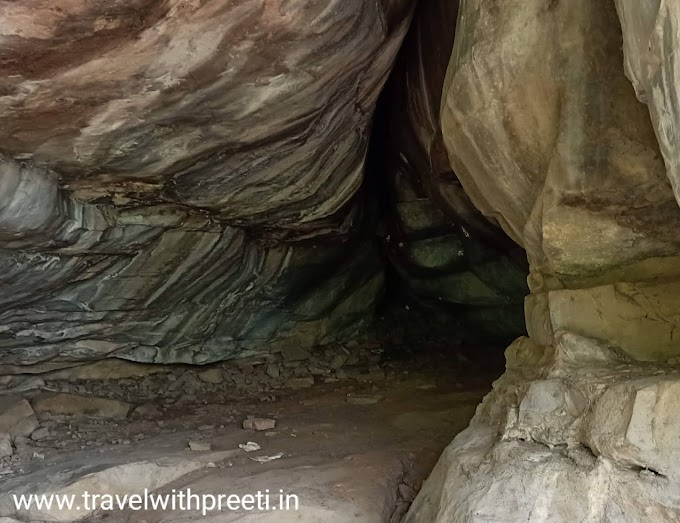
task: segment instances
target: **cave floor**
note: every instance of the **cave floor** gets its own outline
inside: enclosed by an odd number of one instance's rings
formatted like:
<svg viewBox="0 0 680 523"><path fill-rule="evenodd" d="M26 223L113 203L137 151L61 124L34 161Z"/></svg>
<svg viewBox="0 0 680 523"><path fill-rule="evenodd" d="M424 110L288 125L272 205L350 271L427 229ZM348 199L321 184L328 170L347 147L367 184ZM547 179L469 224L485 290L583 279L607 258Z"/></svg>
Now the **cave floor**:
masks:
<svg viewBox="0 0 680 523"><path fill-rule="evenodd" d="M172 399L143 385L135 388L140 398L127 398L134 404L149 396L156 399L123 420L81 418L37 412L42 427L47 427L51 436L40 441L22 440L11 462L14 470L0 478L0 515L13 516L23 521L48 520L72 521L143 522L195 521L222 522L240 521L371 522L399 521L445 446L467 425L476 407L500 372L497 349L468 349L467 357L461 350L437 346L397 360L383 360L378 378L374 367L364 375L377 379L354 380L350 379L262 396L260 391L242 390L238 397L227 398L213 389ZM203 513L199 510L101 510L88 514L82 509L15 512L10 494L72 493L79 497L83 491L105 494L144 492L144 488L156 493L189 492L199 495L274 493L270 506L277 505L279 491L299 497L298 511L222 510ZM275 429L263 431L245 430L241 423L250 416L277 420ZM61 384L60 390L87 396L87 386L73 379ZM190 451L188 443L209 444L210 450ZM238 444L257 443L260 449L247 453ZM263 464L253 458L281 456ZM486 361L485 352L493 357L493 364ZM155 386L164 382L156 375Z"/></svg>

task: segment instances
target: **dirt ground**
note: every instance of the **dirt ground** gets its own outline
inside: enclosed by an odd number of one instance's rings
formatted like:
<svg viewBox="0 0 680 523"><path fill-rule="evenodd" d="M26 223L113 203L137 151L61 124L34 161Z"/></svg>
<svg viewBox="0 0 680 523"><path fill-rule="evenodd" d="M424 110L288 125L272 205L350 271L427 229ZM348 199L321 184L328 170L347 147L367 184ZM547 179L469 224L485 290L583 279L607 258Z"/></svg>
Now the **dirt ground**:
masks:
<svg viewBox="0 0 680 523"><path fill-rule="evenodd" d="M140 372L141 376L101 380L81 379L73 372L38 380L38 387L21 393L35 407L40 426L40 438L16 438L14 456L3 458L4 475L0 476L0 515L27 521L177 522L184 521L227 522L399 522L443 449L468 423L477 405L502 370L502 356L498 348L455 348L439 346L417 350L368 350L354 363L330 372L324 363L304 361L305 368L320 366L314 377L280 376L281 369L300 367L280 363L278 371L265 361L241 362L238 367L214 366L220 370L199 376L208 369L173 367L154 373ZM84 510L16 510L10 495L52 493L141 493L146 489L160 493L187 491L197 495L254 494L258 491L297 495L299 510L213 510L202 514L200 510ZM67 403L63 412L42 398L61 393L79 397L105 397L131 406L131 414L80 412ZM276 420L275 428L262 431L245 430L242 423L250 417ZM259 449L247 452L238 446L256 442ZM257 458L272 459L262 464Z"/></svg>

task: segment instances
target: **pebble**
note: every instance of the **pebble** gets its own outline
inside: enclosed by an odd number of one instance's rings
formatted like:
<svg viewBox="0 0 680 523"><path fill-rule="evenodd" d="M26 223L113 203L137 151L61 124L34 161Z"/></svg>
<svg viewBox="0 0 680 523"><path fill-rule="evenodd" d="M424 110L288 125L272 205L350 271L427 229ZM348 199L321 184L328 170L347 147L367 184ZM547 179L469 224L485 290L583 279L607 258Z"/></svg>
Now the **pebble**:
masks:
<svg viewBox="0 0 680 523"><path fill-rule="evenodd" d="M269 364L268 366L267 364L265 371L268 376L273 379L278 379L280 376L281 370L279 366L274 364Z"/></svg>
<svg viewBox="0 0 680 523"><path fill-rule="evenodd" d="M40 441L45 439L49 437L50 433L49 428L45 427L38 429L31 434L31 439L35 441Z"/></svg>
<svg viewBox="0 0 680 523"><path fill-rule="evenodd" d="M250 418L243 421L243 428L247 430L264 431L274 429L276 425L276 421L274 419L262 418Z"/></svg>
<svg viewBox="0 0 680 523"><path fill-rule="evenodd" d="M212 447L211 443L207 442L192 440L188 442L188 444L189 448L193 451L197 451L201 452L210 451Z"/></svg>
<svg viewBox="0 0 680 523"><path fill-rule="evenodd" d="M310 355L309 351L301 346L296 345L287 347L281 350L281 355L285 361L300 361L308 359Z"/></svg>
<svg viewBox="0 0 680 523"><path fill-rule="evenodd" d="M248 442L244 444L239 444L239 448L240 448L246 452L253 452L261 449L260 445L255 442Z"/></svg>
<svg viewBox="0 0 680 523"><path fill-rule="evenodd" d="M0 458L12 456L13 452L10 435L2 433L4 434L0 434Z"/></svg>
<svg viewBox="0 0 680 523"><path fill-rule="evenodd" d="M221 384L224 380L224 376L221 368L213 368L198 374L198 379L204 383L213 384Z"/></svg>

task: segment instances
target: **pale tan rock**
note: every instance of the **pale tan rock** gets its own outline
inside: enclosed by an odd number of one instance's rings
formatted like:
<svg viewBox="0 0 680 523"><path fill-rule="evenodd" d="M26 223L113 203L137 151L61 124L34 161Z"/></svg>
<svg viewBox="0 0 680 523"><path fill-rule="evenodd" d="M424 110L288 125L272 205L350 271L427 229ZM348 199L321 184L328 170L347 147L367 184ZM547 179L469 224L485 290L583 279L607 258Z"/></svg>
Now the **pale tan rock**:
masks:
<svg viewBox="0 0 680 523"><path fill-rule="evenodd" d="M457 33L441 104L443 138L453 168L474 204L525 248L530 265L529 285L533 295L524 302L530 340L519 340L506 351L507 369L483 402L469 428L450 445L411 508L405 522L493 521L675 521L680 519L677 428L669 398L677 397L678 372L660 363L678 356L680 221L678 202L678 84L676 76L680 7L674 2L509 0L502 2L464 0L460 5Z"/></svg>
<svg viewBox="0 0 680 523"><path fill-rule="evenodd" d="M248 430L263 431L274 429L276 426L276 422L274 419L262 418L249 418L243 421L243 428Z"/></svg>
<svg viewBox="0 0 680 523"><path fill-rule="evenodd" d="M554 379L532 381L529 385L524 396L518 406L516 428L505 432L504 437L524 438L551 445L569 444L575 439L579 429L578 423L588 407L588 400L577 388L568 384L565 380Z"/></svg>
<svg viewBox="0 0 680 523"><path fill-rule="evenodd" d="M680 160L677 153L680 146L680 114L677 109L680 98L680 85L677 80L676 72L680 67L680 58L677 54L677 50L680 46L680 3L669 1L658 1L616 0L616 5L622 29L626 73L635 88L638 98L644 103L648 104L651 118L654 125L661 152L666 164L668 177L674 188L676 197L680 202Z"/></svg>
<svg viewBox="0 0 680 523"><path fill-rule="evenodd" d="M478 0L462 2L457 37L444 88L441 110L443 135L451 163L471 199L487 216L498 220L507 232L526 248L531 267L530 287L537 296L528 303L528 328L541 344L551 344L552 331L562 329L608 340L589 324L600 314L620 335L613 341L640 357L644 337L653 358L665 357L680 350L662 324L666 318L672 324L680 309L669 298L662 302L662 318L656 331L643 326L646 305L641 305L627 331L614 326L618 305L611 299L591 315L592 304L569 305L543 297L539 293L611 285L624 281L639 289L651 280L665 280L662 286L678 279L680 212L667 176L651 121L645 107L638 102L622 67L621 30L614 5L606 2L552 2L548 8L543 0L503 2L496 11ZM638 315L642 321L640 334L633 333ZM654 307L656 295L649 298L649 306ZM569 326L560 318L570 316ZM620 303L629 298L618 296Z"/></svg>
<svg viewBox="0 0 680 523"><path fill-rule="evenodd" d="M620 347L635 358L641 360L664 360L679 354L680 348L675 333L680 325L680 304L677 299L680 294L680 280L660 283L650 282L624 282L581 289L566 289L547 292L549 319L552 331L576 332L584 336L607 341L613 345Z"/></svg>
<svg viewBox="0 0 680 523"><path fill-rule="evenodd" d="M596 402L588 420L585 440L594 451L619 463L652 470L668 476L680 477L680 420L674 410L680 388L680 375L673 378L661 376L623 382L610 387Z"/></svg>
<svg viewBox="0 0 680 523"><path fill-rule="evenodd" d="M206 452L211 450L212 446L210 442L191 440L188 443L189 448L193 451L202 452Z"/></svg>
<svg viewBox="0 0 680 523"><path fill-rule="evenodd" d="M496 382L467 429L456 437L444 453L403 521L410 523L473 521L478 514L495 521L546 521L564 523L575 521L607 521L620 514L627 521L676 521L680 516L680 500L677 495L680 482L679 428L674 406L680 385L680 373L660 365L636 363L617 349L570 333L558 333L558 347L542 349L527 340L519 340L507 351L508 371Z"/></svg>

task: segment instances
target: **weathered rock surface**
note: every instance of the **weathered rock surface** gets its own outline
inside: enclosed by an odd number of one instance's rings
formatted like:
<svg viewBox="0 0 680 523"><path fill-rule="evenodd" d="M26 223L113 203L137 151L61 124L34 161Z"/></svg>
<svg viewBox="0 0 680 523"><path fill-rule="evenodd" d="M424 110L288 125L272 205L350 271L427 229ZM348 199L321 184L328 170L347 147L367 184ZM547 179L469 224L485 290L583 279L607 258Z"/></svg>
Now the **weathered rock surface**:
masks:
<svg viewBox="0 0 680 523"><path fill-rule="evenodd" d="M441 106L443 136L451 163L472 201L483 213L498 220L507 233L525 247L530 264L530 295L525 303L529 339L521 338L507 350L507 371L480 406L469 428L452 442L409 511L406 522L495 521L676 521L680 520L678 428L669 398L675 397L680 375L674 362L680 353L680 341L675 334L680 318L679 292L680 212L673 189L675 155L671 150L676 124L672 49L677 49L673 4L664 2L511 0L500 2L461 1L459 21ZM636 87L625 77L622 47L626 47L626 70ZM636 99L636 92L650 110Z"/></svg>
<svg viewBox="0 0 680 523"><path fill-rule="evenodd" d="M4 433L0 433L0 458L10 457L13 453L12 441L10 434Z"/></svg>
<svg viewBox="0 0 680 523"><path fill-rule="evenodd" d="M383 153L389 191L386 197L387 216L384 244L393 267L407 294L447 318L444 322L459 337L507 342L526 332L521 311L524 297L528 292L526 285L527 266L524 251L472 205L451 168L442 137L439 109L443 85L453 43L459 1L419 3L386 89L384 113L384 136Z"/></svg>
<svg viewBox="0 0 680 523"><path fill-rule="evenodd" d="M96 455L83 456L66 464L52 463L40 473L11 479L3 485L3 491L0 495L0 516L12 516L31 521L61 521L66 522L80 520L92 514L94 501L91 497L88 504L83 503L84 493L110 496L114 499L112 507L116 507L116 496L121 499L125 496L140 495L146 489L151 492L187 474L205 468L231 456L233 451L216 452L197 454L193 453L173 454L158 452L154 458L147 452L143 459L135 460L136 455L117 453L105 457ZM72 496L78 505L58 508L55 504L49 507L16 507L12 496L33 495L41 495ZM102 498L99 498L98 504L102 504Z"/></svg>
<svg viewBox="0 0 680 523"><path fill-rule="evenodd" d="M5 397L0 397L0 433L8 434L13 438L20 436L25 437L30 436L33 431L38 428L39 423L31 406L25 399L17 396L9 396Z"/></svg>
<svg viewBox="0 0 680 523"><path fill-rule="evenodd" d="M559 335L556 347L542 347L523 337L507 350L508 369L479 408L469 428L459 435L447 449L413 505L405 522L490 520L499 521L616 521L677 521L680 516L680 461L677 451L680 436L672 401L680 384L680 371L650 363L639 364L617 351L591 340L566 333Z"/></svg>
<svg viewBox="0 0 680 523"><path fill-rule="evenodd" d="M376 100L408 24L413 2L360 0L284 2L138 2L95 3L58 1L48 4L4 3L1 10L0 147L6 152L0 158L0 363L7 372L32 363L45 370L112 356L138 361L204 363L264 350L272 339L318 344L368 319L382 284L382 271L372 242L360 238L362 211L356 193L362 181L369 123Z"/></svg>
<svg viewBox="0 0 680 523"><path fill-rule="evenodd" d="M654 125L660 149L666 164L668 176L674 188L676 199L680 200L680 161L677 152L680 147L680 114L677 109L680 98L680 86L677 81L676 72L680 66L680 59L677 55L677 50L680 45L680 6L677 2L650 0L640 2L633 0L616 0L617 9L623 32L625 70L635 89L639 100L648 104L652 121Z"/></svg>
<svg viewBox="0 0 680 523"><path fill-rule="evenodd" d="M475 0L464 2L442 105L442 124L451 162L473 202L486 214L497 217L508 233L526 247L531 266L530 287L536 293L612 285L620 280L632 283L632 293L637 293L640 281L675 278L680 237L677 227L680 216L647 111L635 98L634 91L623 73L620 28L613 5L608 2L549 3L538 0L527 3L506 2L498 12ZM614 320L613 295L603 303L601 325ZM582 333L606 339L587 326ZM579 52L574 51L572 35L580 42ZM618 301L636 302L632 296ZM630 341L630 349L637 350L636 342Z"/></svg>

